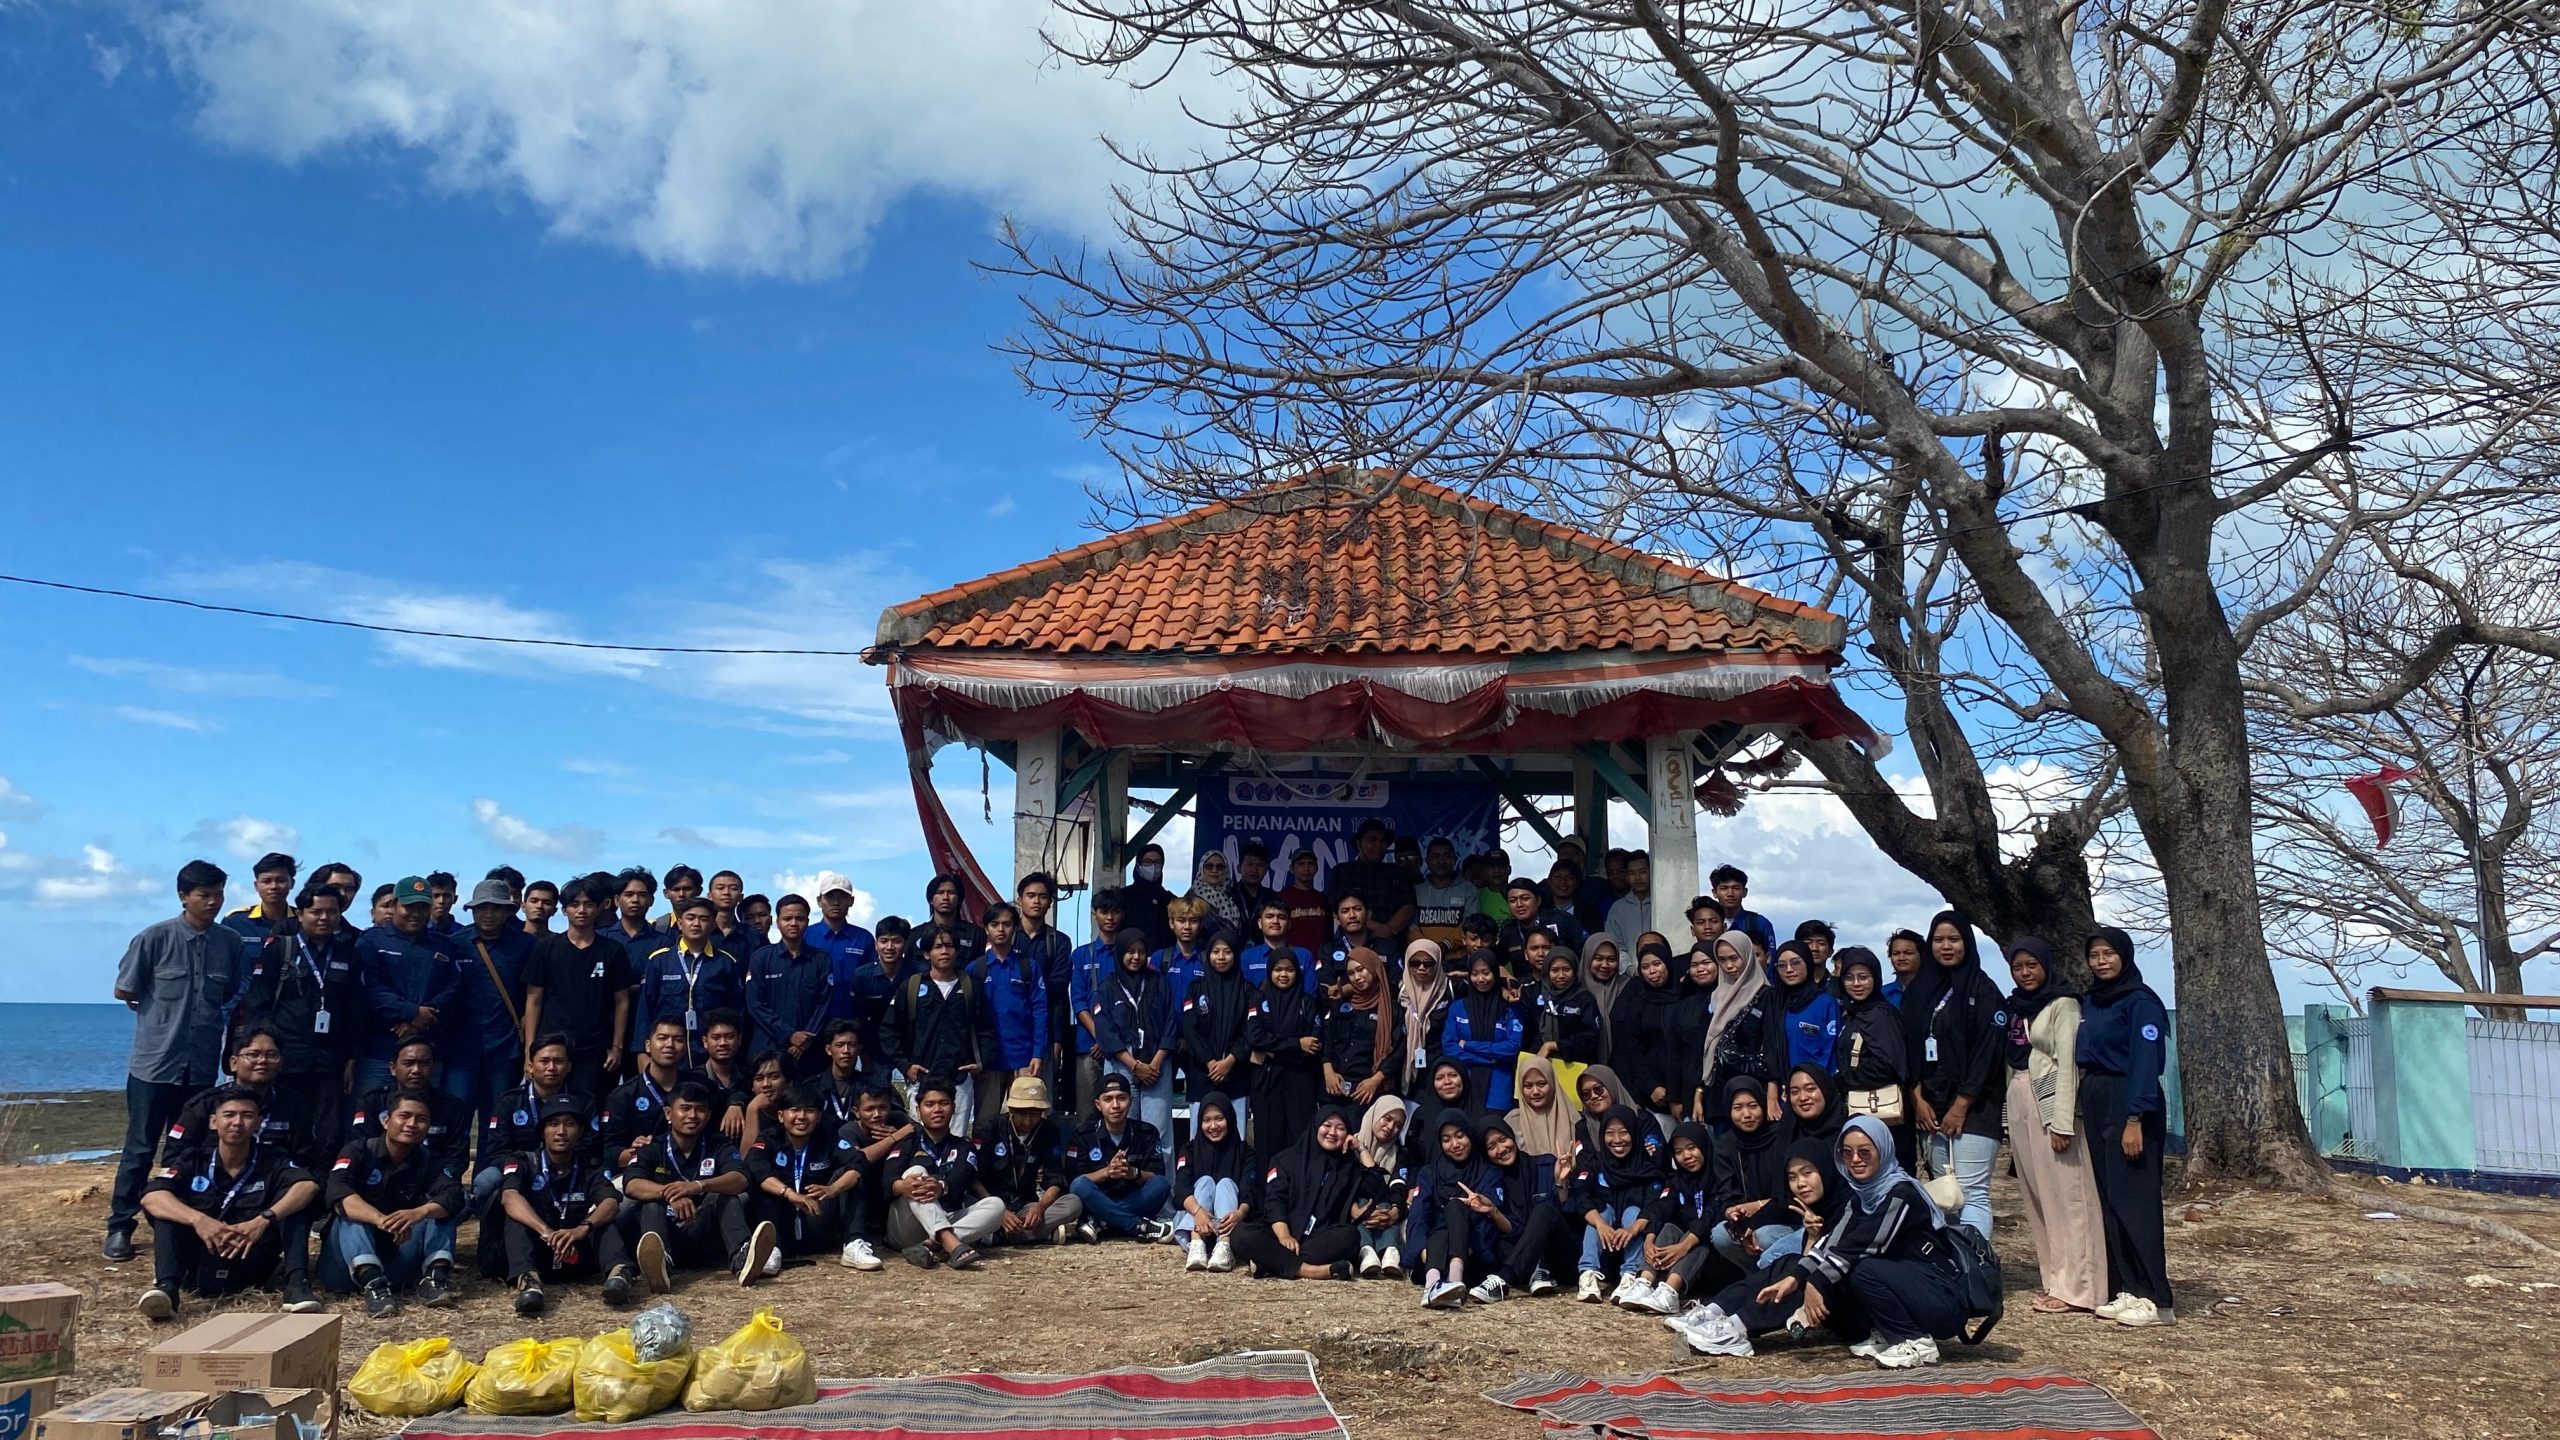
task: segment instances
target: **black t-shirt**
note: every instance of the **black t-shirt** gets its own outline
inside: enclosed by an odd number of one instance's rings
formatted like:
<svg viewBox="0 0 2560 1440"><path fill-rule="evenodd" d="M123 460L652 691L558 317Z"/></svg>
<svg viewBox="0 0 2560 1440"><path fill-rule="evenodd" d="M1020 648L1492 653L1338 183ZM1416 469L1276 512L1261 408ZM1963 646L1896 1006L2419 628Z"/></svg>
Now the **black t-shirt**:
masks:
<svg viewBox="0 0 2560 1440"><path fill-rule="evenodd" d="M163 1137L163 1152L173 1154L213 1145L209 1122L215 1103L234 1087L226 1083L204 1090L189 1098ZM300 1155L306 1137L298 1133L271 1090L261 1114L261 1124L256 1138L266 1145L281 1147L286 1154Z"/></svg>
<svg viewBox="0 0 2560 1440"><path fill-rule="evenodd" d="M583 1149L566 1168L556 1167L546 1152L538 1148L529 1154L509 1155L501 1164L501 1188L523 1195L532 1208L554 1229L568 1229L584 1223L597 1206L616 1195L611 1168Z"/></svg>
<svg viewBox="0 0 2560 1440"><path fill-rule="evenodd" d="M220 1164L218 1147L210 1143L173 1148L153 1175L145 1190L170 1194L194 1210L225 1224L243 1223L277 1202L290 1187L313 1177L297 1165L288 1147L263 1142L254 1144L239 1172L226 1171Z"/></svg>
<svg viewBox="0 0 2560 1440"><path fill-rule="evenodd" d="M705 1078L696 1070L680 1070L675 1084L659 1085L644 1065L635 1076L612 1092L596 1124L607 1151L617 1154L639 1137L665 1135L667 1126L666 1105L674 1090L687 1081Z"/></svg>
<svg viewBox="0 0 2560 1440"><path fill-rule="evenodd" d="M446 1091L431 1089L424 1091L429 1103L429 1123L422 1149L458 1177L467 1162L471 1143L470 1107ZM348 1139L378 1139L382 1134L381 1117L402 1092L389 1086L359 1096L344 1131Z"/></svg>
<svg viewBox="0 0 2560 1440"><path fill-rule="evenodd" d="M635 985L627 946L600 931L583 951L563 933L540 936L523 972L525 986L544 990L540 1027L545 1033L556 1031L569 1035L573 1055L583 1062L599 1062L617 1040L611 1031L615 995Z"/></svg>

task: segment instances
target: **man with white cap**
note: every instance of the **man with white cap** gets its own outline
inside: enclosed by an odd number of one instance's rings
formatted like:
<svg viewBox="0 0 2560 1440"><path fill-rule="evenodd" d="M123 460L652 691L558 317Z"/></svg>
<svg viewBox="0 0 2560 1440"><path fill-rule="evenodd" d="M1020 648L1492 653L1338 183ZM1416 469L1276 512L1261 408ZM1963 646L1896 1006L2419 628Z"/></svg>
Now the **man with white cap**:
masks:
<svg viewBox="0 0 2560 1440"><path fill-rule="evenodd" d="M821 919L807 927L802 942L829 956L831 979L828 1018L860 1018L853 994L854 977L875 964L876 946L872 933L850 917L857 895L849 881L837 872L821 871L814 886Z"/></svg>

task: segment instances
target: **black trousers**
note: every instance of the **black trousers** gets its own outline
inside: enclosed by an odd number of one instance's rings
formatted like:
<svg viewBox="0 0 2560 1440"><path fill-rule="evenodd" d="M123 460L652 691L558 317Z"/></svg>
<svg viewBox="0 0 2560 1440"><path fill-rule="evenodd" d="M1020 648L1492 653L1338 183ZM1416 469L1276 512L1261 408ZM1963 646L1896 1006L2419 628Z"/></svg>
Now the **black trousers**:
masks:
<svg viewBox="0 0 2560 1440"><path fill-rule="evenodd" d="M858 1183L822 1202L819 1214L813 1218L781 1199L760 1189L747 1198L750 1229L754 1222L772 1222L776 1227L782 1254L795 1256L825 1253L841 1249L849 1240L865 1237L868 1218L862 1185Z"/></svg>
<svg viewBox="0 0 2560 1440"><path fill-rule="evenodd" d="M1249 1221L1239 1224L1229 1236L1233 1254L1251 1265L1257 1278L1299 1278L1301 1265L1328 1266L1357 1258L1361 1242L1360 1228L1349 1223L1322 1227L1300 1238L1299 1247L1294 1253L1280 1242L1270 1223Z"/></svg>
<svg viewBox="0 0 2560 1440"><path fill-rule="evenodd" d="M536 1231L517 1220L494 1211L481 1223L502 1228L506 1280L533 1273L546 1282L599 1275L630 1262L626 1241L618 1223L609 1223L590 1232L587 1242L567 1265L556 1263L551 1247L543 1242Z"/></svg>
<svg viewBox="0 0 2560 1440"><path fill-rule="evenodd" d="M154 1285L175 1295L184 1292L219 1297L296 1280L309 1283L309 1235L314 1206L280 1220L265 1233L246 1255L235 1259L212 1255L190 1225L152 1217Z"/></svg>
<svg viewBox="0 0 2560 1440"><path fill-rule="evenodd" d="M656 1232L667 1246L672 1263L689 1268L724 1269L747 1240L750 1228L743 1196L706 1194L696 1197L696 1213L690 1222L676 1222L660 1200L626 1205L616 1218L622 1241L635 1251L643 1234Z"/></svg>
<svg viewBox="0 0 2560 1440"><path fill-rule="evenodd" d="M315 1174L325 1176L342 1143L346 1102L343 1067L317 1071L281 1074L272 1092L279 1109L283 1110L305 1143L298 1160Z"/></svg>
<svg viewBox="0 0 2560 1440"><path fill-rule="evenodd" d="M1551 1203L1540 1201L1532 1205L1525 1219L1505 1242L1498 1264L1498 1272L1512 1288L1524 1288L1535 1271L1545 1265L1554 1238L1563 1221L1562 1213Z"/></svg>
<svg viewBox="0 0 2560 1440"><path fill-rule="evenodd" d="M2165 1136L2163 1117L2156 1112L2142 1116L2143 1156L2128 1162L2121 1150L2125 1077L2083 1069L2080 1095L2082 1125L2102 1213L2110 1295L2130 1293L2166 1309L2174 1304L2165 1258L2162 1176Z"/></svg>
<svg viewBox="0 0 2560 1440"><path fill-rule="evenodd" d="M1316 1072L1266 1065L1258 1070L1251 1088L1250 1111L1253 1147L1259 1164L1267 1169L1277 1155L1299 1141L1312 1126L1319 1101L1320 1077Z"/></svg>
<svg viewBox="0 0 2560 1440"><path fill-rule="evenodd" d="M140 1203L159 1144L189 1097L204 1087L186 1084L149 1082L128 1075L126 1083L127 1124L114 1181L108 1230L132 1233L140 1216Z"/></svg>

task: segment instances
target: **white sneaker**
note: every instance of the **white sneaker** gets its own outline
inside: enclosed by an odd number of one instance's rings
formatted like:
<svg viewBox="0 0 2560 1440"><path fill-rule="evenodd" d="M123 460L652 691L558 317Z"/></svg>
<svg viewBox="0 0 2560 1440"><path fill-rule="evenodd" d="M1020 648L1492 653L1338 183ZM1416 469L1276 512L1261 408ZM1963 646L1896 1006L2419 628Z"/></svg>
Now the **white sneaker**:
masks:
<svg viewBox="0 0 2560 1440"><path fill-rule="evenodd" d="M1739 1320L1728 1316L1683 1333L1691 1349L1701 1354L1736 1357L1752 1357L1756 1354L1746 1329Z"/></svg>
<svg viewBox="0 0 2560 1440"><path fill-rule="evenodd" d="M2093 1313L2100 1319L2115 1320L2129 1306L2136 1302L2137 1297L2129 1292L2119 1292L2109 1301L2097 1307Z"/></svg>
<svg viewBox="0 0 2560 1440"><path fill-rule="evenodd" d="M1666 1327L1681 1334L1705 1324L1714 1316L1718 1316L1722 1313L1710 1305L1692 1303L1676 1314L1664 1316L1663 1323Z"/></svg>
<svg viewBox="0 0 2560 1440"><path fill-rule="evenodd" d="M1397 1246L1390 1245L1379 1252L1378 1278L1396 1280L1404 1278L1406 1273L1401 1261L1400 1251Z"/></svg>
<svg viewBox="0 0 2560 1440"><path fill-rule="evenodd" d="M2161 1310L2153 1301L2137 1298L2113 1317L2117 1324L2131 1328L2149 1328L2175 1324L2174 1312Z"/></svg>
<svg viewBox="0 0 2560 1440"><path fill-rule="evenodd" d="M1883 1368L1906 1369L1933 1366L1939 1364L1940 1354L1934 1338L1923 1336L1899 1342L1878 1350L1872 1358L1878 1366Z"/></svg>
<svg viewBox="0 0 2560 1440"><path fill-rule="evenodd" d="M1208 1267L1211 1271L1222 1273L1232 1271L1236 1265L1229 1238L1222 1236L1216 1241L1209 1257Z"/></svg>
<svg viewBox="0 0 2560 1440"><path fill-rule="evenodd" d="M1550 1273L1543 1265L1534 1270L1528 1285L1528 1292L1531 1296L1540 1297L1554 1295L1559 1288Z"/></svg>
<svg viewBox="0 0 2560 1440"><path fill-rule="evenodd" d="M844 1267L862 1271L880 1271L883 1267L883 1262L867 1239L855 1239L844 1246L840 1256L841 1263Z"/></svg>
<svg viewBox="0 0 2560 1440"><path fill-rule="evenodd" d="M1206 1243L1195 1234L1188 1243L1185 1271L1202 1271L1208 1269L1209 1259Z"/></svg>
<svg viewBox="0 0 2560 1440"><path fill-rule="evenodd" d="M1362 1245L1356 1273L1362 1278L1376 1278L1380 1270L1380 1255L1374 1246Z"/></svg>
<svg viewBox="0 0 2560 1440"><path fill-rule="evenodd" d="M1422 1303L1425 1308L1440 1309L1453 1309L1461 1307L1467 1295L1466 1287L1456 1280L1442 1280L1426 1286Z"/></svg>
<svg viewBox="0 0 2560 1440"><path fill-rule="evenodd" d="M1631 1302L1630 1308L1639 1309L1649 1313L1667 1317L1677 1312L1681 1304L1678 1294L1665 1282L1657 1282L1648 1287L1642 1296Z"/></svg>
<svg viewBox="0 0 2560 1440"><path fill-rule="evenodd" d="M1588 1270L1581 1272L1575 1299L1583 1303L1602 1303L1605 1297L1602 1277L1599 1272Z"/></svg>
<svg viewBox="0 0 2560 1440"><path fill-rule="evenodd" d="M783 1272L784 1266L783 1256L778 1248L768 1254L763 1267L763 1275L767 1278L779 1277Z"/></svg>
<svg viewBox="0 0 2560 1440"><path fill-rule="evenodd" d="M1625 1306L1631 1297L1648 1287L1637 1272L1622 1270L1616 1285L1607 1298L1611 1305Z"/></svg>
<svg viewBox="0 0 2560 1440"><path fill-rule="evenodd" d="M1861 1359L1874 1359L1882 1348L1879 1342L1871 1336L1853 1343L1847 1347L1850 1354Z"/></svg>
<svg viewBox="0 0 2560 1440"><path fill-rule="evenodd" d="M1507 1283L1499 1274L1486 1277L1468 1291L1468 1296L1478 1303L1486 1304L1498 1303L1508 1298L1509 1288Z"/></svg>

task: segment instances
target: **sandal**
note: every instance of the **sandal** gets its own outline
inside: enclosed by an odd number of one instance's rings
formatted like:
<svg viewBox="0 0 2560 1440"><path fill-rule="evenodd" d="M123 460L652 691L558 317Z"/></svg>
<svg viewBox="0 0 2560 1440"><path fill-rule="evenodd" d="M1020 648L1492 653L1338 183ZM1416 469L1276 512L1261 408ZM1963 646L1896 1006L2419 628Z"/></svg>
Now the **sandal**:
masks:
<svg viewBox="0 0 2560 1440"><path fill-rule="evenodd" d="M2050 1294L2039 1293L2031 1303L2030 1309L2039 1313L2055 1314L2075 1311L2083 1308L2058 1299Z"/></svg>

